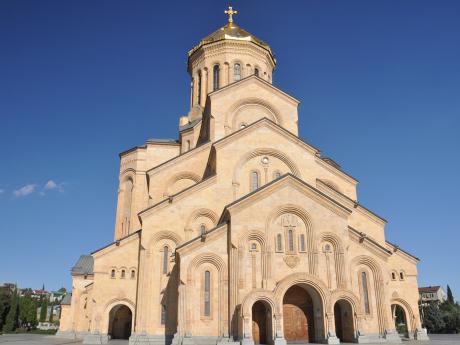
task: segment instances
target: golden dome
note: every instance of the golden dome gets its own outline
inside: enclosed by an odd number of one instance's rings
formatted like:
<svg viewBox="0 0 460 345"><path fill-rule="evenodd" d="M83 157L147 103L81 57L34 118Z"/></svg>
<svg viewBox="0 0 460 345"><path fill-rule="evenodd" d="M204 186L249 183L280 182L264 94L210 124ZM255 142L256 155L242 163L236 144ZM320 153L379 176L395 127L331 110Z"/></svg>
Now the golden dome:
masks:
<svg viewBox="0 0 460 345"><path fill-rule="evenodd" d="M252 42L261 47L267 50L273 58L273 55L271 49L269 45L253 35L248 32L237 25L232 21L227 23L227 24L209 35L200 41L201 42L187 53L189 57L197 50L203 46L212 43L223 40L230 40L245 41Z"/></svg>

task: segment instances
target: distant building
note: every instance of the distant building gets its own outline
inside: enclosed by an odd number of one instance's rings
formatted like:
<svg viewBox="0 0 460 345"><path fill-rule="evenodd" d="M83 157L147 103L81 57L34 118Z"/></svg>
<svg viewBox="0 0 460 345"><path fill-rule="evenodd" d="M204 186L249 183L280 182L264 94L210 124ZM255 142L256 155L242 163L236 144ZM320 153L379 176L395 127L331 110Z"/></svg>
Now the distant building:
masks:
<svg viewBox="0 0 460 345"><path fill-rule="evenodd" d="M6 290L12 292L16 289L16 284L12 283L1 283L0 285L0 289L2 290Z"/></svg>
<svg viewBox="0 0 460 345"><path fill-rule="evenodd" d="M49 296L49 299L51 303L60 303L64 297L66 293L67 292L53 291L52 291Z"/></svg>
<svg viewBox="0 0 460 345"><path fill-rule="evenodd" d="M420 287L419 290L419 296L422 306L427 304L431 302L441 303L447 300L447 295L443 288L440 286L430 286L426 287Z"/></svg>

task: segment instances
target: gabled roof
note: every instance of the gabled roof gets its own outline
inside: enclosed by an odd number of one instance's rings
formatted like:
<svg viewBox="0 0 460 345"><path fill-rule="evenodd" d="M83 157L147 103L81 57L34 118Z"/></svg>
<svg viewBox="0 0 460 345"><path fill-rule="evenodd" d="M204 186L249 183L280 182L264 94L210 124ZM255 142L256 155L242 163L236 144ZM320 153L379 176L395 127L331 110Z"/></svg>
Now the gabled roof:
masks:
<svg viewBox="0 0 460 345"><path fill-rule="evenodd" d="M184 125L179 127L179 130L180 132L193 128L201 122L203 120L200 118L198 118Z"/></svg>
<svg viewBox="0 0 460 345"><path fill-rule="evenodd" d="M72 295L73 294L69 293L65 295L61 302L61 305L70 305L71 303L71 299Z"/></svg>
<svg viewBox="0 0 460 345"><path fill-rule="evenodd" d="M419 287L419 293L435 293L442 287L440 286L431 286L427 287Z"/></svg>
<svg viewBox="0 0 460 345"><path fill-rule="evenodd" d="M222 223L226 214L228 210L255 196L264 192L268 189L277 185L281 185L290 180L304 187L323 199L326 202L333 207L345 213L350 214L352 211L340 203L325 194L313 186L309 184L295 176L289 173L283 175L279 178L274 180L255 190L234 201L226 206L218 223Z"/></svg>
<svg viewBox="0 0 460 345"><path fill-rule="evenodd" d="M86 275L93 274L94 262L94 258L90 255L81 255L76 264L72 267L71 272L72 275Z"/></svg>
<svg viewBox="0 0 460 345"><path fill-rule="evenodd" d="M299 100L293 96L292 96L280 89L274 86L274 85L267 81L255 75L250 75L250 76L243 78L238 81L233 82L215 91L209 93L207 97L211 97L215 95L220 93L225 92L230 89L243 84L250 81L255 81L259 82L263 85L272 89L278 93L289 99L292 103L293 102L297 104L300 104L300 100Z"/></svg>

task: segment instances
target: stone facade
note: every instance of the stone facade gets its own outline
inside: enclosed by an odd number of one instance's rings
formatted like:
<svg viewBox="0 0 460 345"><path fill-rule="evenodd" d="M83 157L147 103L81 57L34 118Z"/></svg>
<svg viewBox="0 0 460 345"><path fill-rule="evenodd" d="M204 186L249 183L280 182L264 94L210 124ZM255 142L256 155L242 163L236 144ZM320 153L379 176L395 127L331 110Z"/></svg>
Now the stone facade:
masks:
<svg viewBox="0 0 460 345"><path fill-rule="evenodd" d="M417 258L385 240L385 220L357 202L357 180L347 174L332 160L322 157L318 149L298 137L298 100L272 85L272 74L276 63L269 46L230 21L189 52L189 70L192 80L189 115L179 119L179 140L153 140L120 154L120 180L114 242L81 259L72 272L73 284L71 303L62 307L60 335L83 338L85 343L105 343L111 338L130 338L130 344L210 344L238 342L242 344L302 342L337 343L341 341L364 342L399 342L401 337L395 332L394 311L396 306L404 310L408 338L425 339L418 311Z"/></svg>

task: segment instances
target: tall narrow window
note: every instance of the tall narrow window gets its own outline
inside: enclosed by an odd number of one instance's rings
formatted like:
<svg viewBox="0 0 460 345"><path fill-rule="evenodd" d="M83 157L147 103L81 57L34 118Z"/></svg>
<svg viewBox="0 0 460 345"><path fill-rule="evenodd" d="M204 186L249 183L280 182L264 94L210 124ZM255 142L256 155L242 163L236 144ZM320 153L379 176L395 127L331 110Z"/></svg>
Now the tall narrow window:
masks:
<svg viewBox="0 0 460 345"><path fill-rule="evenodd" d="M256 68L254 70L254 75L258 77L259 77L259 70L260 69Z"/></svg>
<svg viewBox="0 0 460 345"><path fill-rule="evenodd" d="M364 304L365 312L366 314L370 314L369 296L368 291L367 275L365 271L361 272L362 288Z"/></svg>
<svg viewBox="0 0 460 345"><path fill-rule="evenodd" d="M300 251L304 252L305 250L305 236L306 235L302 234L300 236Z"/></svg>
<svg viewBox="0 0 460 345"><path fill-rule="evenodd" d="M239 65L238 63L234 65L234 81L239 81L241 78L241 68L240 63Z"/></svg>
<svg viewBox="0 0 460 345"><path fill-rule="evenodd" d="M197 96L198 100L198 104L201 105L201 96L202 80L202 75L200 70L198 73L198 81L197 90L198 94Z"/></svg>
<svg viewBox="0 0 460 345"><path fill-rule="evenodd" d="M111 270L111 278L115 278L115 270Z"/></svg>
<svg viewBox="0 0 460 345"><path fill-rule="evenodd" d="M213 90L215 91L219 89L219 65L214 65L213 70Z"/></svg>
<svg viewBox="0 0 460 345"><path fill-rule="evenodd" d="M251 173L251 191L253 191L259 188L259 176L258 172L254 171L252 172Z"/></svg>
<svg viewBox="0 0 460 345"><path fill-rule="evenodd" d="M282 238L281 234L277 234L277 239L276 237L277 241L276 245L277 247L277 251L282 251Z"/></svg>
<svg viewBox="0 0 460 345"><path fill-rule="evenodd" d="M135 270L131 270L131 279L134 279L135 277Z"/></svg>
<svg viewBox="0 0 460 345"><path fill-rule="evenodd" d="M161 325L165 325L166 324L167 308L165 304L162 304L161 307Z"/></svg>
<svg viewBox="0 0 460 345"><path fill-rule="evenodd" d="M121 273L121 278L124 279L125 277L125 270L122 270Z"/></svg>
<svg viewBox="0 0 460 345"><path fill-rule="evenodd" d="M133 181L130 177L124 182L123 187L123 204L122 227L122 236L127 236L130 232L131 209L132 199L133 185Z"/></svg>
<svg viewBox="0 0 460 345"><path fill-rule="evenodd" d="M205 271L204 282L204 316L210 316L210 273L209 271Z"/></svg>
<svg viewBox="0 0 460 345"><path fill-rule="evenodd" d="M201 224L200 227L200 235L205 235L206 233L206 226L203 224Z"/></svg>
<svg viewBox="0 0 460 345"><path fill-rule="evenodd" d="M293 231L294 230L290 229L288 231L288 247L290 252L293 252L294 250L294 244L293 235Z"/></svg>
<svg viewBox="0 0 460 345"><path fill-rule="evenodd" d="M169 248L166 246L164 246L163 251L163 274L166 274L168 271L168 264Z"/></svg>

